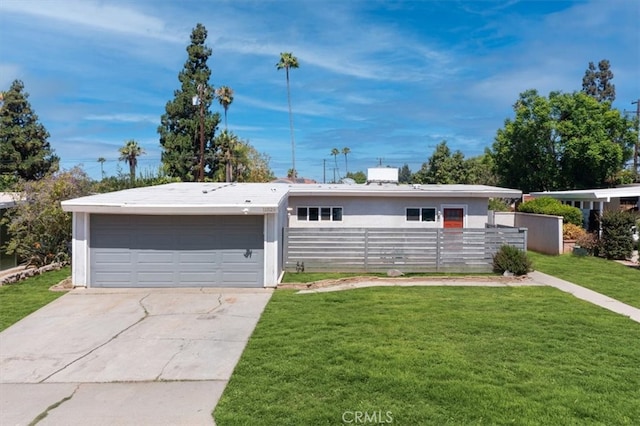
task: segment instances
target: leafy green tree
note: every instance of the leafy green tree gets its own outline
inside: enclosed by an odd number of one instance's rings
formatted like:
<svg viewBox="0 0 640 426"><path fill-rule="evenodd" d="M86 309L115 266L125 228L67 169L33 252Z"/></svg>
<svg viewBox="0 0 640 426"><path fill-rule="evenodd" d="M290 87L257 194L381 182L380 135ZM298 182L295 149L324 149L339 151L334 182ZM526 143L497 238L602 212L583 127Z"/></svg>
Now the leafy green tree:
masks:
<svg viewBox="0 0 640 426"><path fill-rule="evenodd" d="M87 195L91 192L91 181L81 168L74 168L68 171L63 171L50 174L37 181L20 181L16 189L21 195L15 207L8 210L6 220L10 237L6 249L9 254L17 253L19 258L37 267L58 261L69 261L68 249L72 236L72 215L62 210L60 202L69 199Z"/></svg>
<svg viewBox="0 0 640 426"><path fill-rule="evenodd" d="M443 141L435 147L434 152L427 162L423 164L421 168L413 177L414 182L428 184L452 184L463 183L465 178L464 157L461 151L457 150L452 154L448 146L446 141Z"/></svg>
<svg viewBox="0 0 640 426"><path fill-rule="evenodd" d="M465 175L463 183L467 184L486 185L494 186L498 184L498 178L494 171L495 165L492 157L489 152L486 152L479 156L469 158L465 160L464 165Z"/></svg>
<svg viewBox="0 0 640 426"><path fill-rule="evenodd" d="M257 151L249 142L245 141L239 140L239 145L235 148L239 158L243 159L236 166L236 176L238 182L269 182L274 180L275 176L269 165L270 159L268 155Z"/></svg>
<svg viewBox="0 0 640 426"><path fill-rule="evenodd" d="M174 99L167 102L158 131L162 148L161 160L169 176L177 177L184 181L194 181L198 178L201 157L200 152L200 131L201 111L204 127L204 177L211 178L215 174L218 166L217 162L216 147L214 142L215 132L220 121L220 113L211 113L210 108L216 92L209 83L211 72L207 62L212 52L210 48L206 46L207 30L202 24L197 24L191 35L191 42L187 49L188 56L183 69L178 76L181 85L179 89L174 91Z"/></svg>
<svg viewBox="0 0 640 426"><path fill-rule="evenodd" d="M632 121L621 115L619 111L612 109L609 102L599 103L593 98L579 92L568 94L553 91L548 98L541 96L533 89L521 94L514 106L515 118L506 120L503 128L498 130L491 152L495 165L495 171L499 178L500 185L520 189L525 192L548 190L602 187L611 184L631 156L631 149L637 137Z"/></svg>
<svg viewBox="0 0 640 426"><path fill-rule="evenodd" d="M297 176L297 172L295 162L295 150L294 129L291 102L289 73L290 69L295 69L299 68L299 63L297 58L290 52L282 52L280 55L280 59L276 66L277 70L285 69L286 76L289 117L291 137L292 153L292 164L293 176Z"/></svg>
<svg viewBox="0 0 640 426"><path fill-rule="evenodd" d="M582 92L594 98L599 102L607 101L612 102L615 100L615 86L611 82L614 76L610 68L610 64L609 60L603 59L598 63L598 67L597 71L593 62L589 62L588 68L585 72L583 79L582 86Z"/></svg>
<svg viewBox="0 0 640 426"><path fill-rule="evenodd" d="M53 152L48 141L49 134L45 128L39 121L28 100L29 95L24 90L24 85L22 81L14 80L8 91L4 92L0 106L0 174L3 178L1 182L14 183L19 179L30 180L40 180L49 173L54 172L58 169L59 159Z"/></svg>
<svg viewBox="0 0 640 426"><path fill-rule="evenodd" d="M136 171L139 156L145 153L144 149L134 140L128 140L119 150L120 155L119 158L120 161L124 161L129 167L129 174L132 187L135 181Z"/></svg>
<svg viewBox="0 0 640 426"><path fill-rule="evenodd" d="M362 171L358 171L354 173L350 172L346 174L346 177L349 178L353 179L356 183L361 184L363 184L367 182L367 174Z"/></svg>
<svg viewBox="0 0 640 426"><path fill-rule="evenodd" d="M399 170L399 183L403 184L407 184L412 183L412 173L408 165L409 164L404 164Z"/></svg>

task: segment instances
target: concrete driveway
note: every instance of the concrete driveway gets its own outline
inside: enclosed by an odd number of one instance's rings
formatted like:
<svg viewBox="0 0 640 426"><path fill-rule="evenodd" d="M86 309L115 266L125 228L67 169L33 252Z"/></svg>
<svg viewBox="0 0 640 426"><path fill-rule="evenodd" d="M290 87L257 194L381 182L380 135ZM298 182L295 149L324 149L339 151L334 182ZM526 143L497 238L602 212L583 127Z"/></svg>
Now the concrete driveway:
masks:
<svg viewBox="0 0 640 426"><path fill-rule="evenodd" d="M114 424L157 425L196 425L213 424L211 414L272 292L266 289L76 289L0 333L0 425L26 425L40 417L39 425L110 425Z"/></svg>

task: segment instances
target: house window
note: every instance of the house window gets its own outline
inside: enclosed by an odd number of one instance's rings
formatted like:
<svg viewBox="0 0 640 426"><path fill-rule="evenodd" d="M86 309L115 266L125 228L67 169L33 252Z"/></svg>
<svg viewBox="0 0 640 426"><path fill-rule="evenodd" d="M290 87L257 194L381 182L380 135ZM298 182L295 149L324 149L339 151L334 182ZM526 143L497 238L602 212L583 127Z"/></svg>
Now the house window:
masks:
<svg viewBox="0 0 640 426"><path fill-rule="evenodd" d="M422 221L425 222L435 222L436 220L436 209L434 208L423 208L421 209L421 213Z"/></svg>
<svg viewBox="0 0 640 426"><path fill-rule="evenodd" d="M317 207L311 207L307 210L309 210L308 220L311 221L318 221L319 219L319 208Z"/></svg>
<svg viewBox="0 0 640 426"><path fill-rule="evenodd" d="M406 220L409 221L436 222L436 208L406 208Z"/></svg>
<svg viewBox="0 0 640 426"><path fill-rule="evenodd" d="M407 208L406 211L406 220L409 221L419 221L420 219L420 209L416 208Z"/></svg>
<svg viewBox="0 0 640 426"><path fill-rule="evenodd" d="M297 207L297 217L298 221L342 221L342 213L343 215L342 207Z"/></svg>

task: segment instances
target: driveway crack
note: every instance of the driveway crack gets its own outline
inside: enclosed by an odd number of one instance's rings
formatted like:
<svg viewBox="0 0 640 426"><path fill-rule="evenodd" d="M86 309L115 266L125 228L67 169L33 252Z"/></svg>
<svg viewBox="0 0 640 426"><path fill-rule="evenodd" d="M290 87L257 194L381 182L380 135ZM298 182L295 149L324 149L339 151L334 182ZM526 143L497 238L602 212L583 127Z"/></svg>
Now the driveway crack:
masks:
<svg viewBox="0 0 640 426"><path fill-rule="evenodd" d="M185 346L185 342L184 341L186 339L180 339L182 342L179 347L178 349L170 358L165 364L162 368L159 374L155 377L154 381L159 381L164 373L165 370L169 364L173 361L176 356L182 352Z"/></svg>
<svg viewBox="0 0 640 426"><path fill-rule="evenodd" d="M49 406L41 413L32 420L29 424L29 426L34 426L42 420L47 416L49 412L57 408L68 400L72 399L76 392L79 390L80 384L78 384L70 395L65 397L60 400Z"/></svg>
<svg viewBox="0 0 640 426"><path fill-rule="evenodd" d="M143 310L144 314L141 318L127 327L121 330L101 344L98 345L92 349L81 356L71 361L42 379L38 383L43 383L55 375L64 370L75 363L85 358L90 355L94 352L108 344L117 338L122 334L139 324L143 321L148 318L150 314L147 309L144 305L144 300L151 295L147 294L139 300L138 303Z"/></svg>

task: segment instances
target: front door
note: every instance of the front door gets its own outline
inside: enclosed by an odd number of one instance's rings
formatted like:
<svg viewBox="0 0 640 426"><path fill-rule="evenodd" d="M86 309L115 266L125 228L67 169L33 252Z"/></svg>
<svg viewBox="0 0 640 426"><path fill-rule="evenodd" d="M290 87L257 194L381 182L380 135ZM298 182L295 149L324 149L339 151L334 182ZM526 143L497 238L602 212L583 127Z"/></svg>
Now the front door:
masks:
<svg viewBox="0 0 640 426"><path fill-rule="evenodd" d="M463 221L464 213L464 208L443 208L444 224L444 228L463 228L464 219Z"/></svg>

